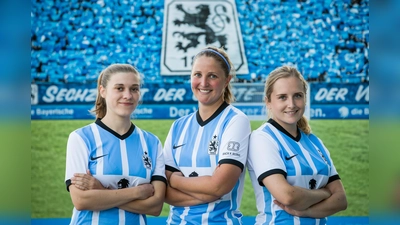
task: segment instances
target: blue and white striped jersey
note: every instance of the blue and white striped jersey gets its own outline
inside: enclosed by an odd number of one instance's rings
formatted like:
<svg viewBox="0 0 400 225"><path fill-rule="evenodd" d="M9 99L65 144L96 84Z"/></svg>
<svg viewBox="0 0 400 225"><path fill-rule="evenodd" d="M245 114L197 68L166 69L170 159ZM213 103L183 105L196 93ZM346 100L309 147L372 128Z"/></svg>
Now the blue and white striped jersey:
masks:
<svg viewBox="0 0 400 225"><path fill-rule="evenodd" d="M167 137L164 147L164 154L166 165L166 169L172 171L181 171L185 177L211 175L219 164L229 163L240 167L243 171L233 190L214 202L187 207L170 206L170 213L166 224L242 224L240 219L242 215L239 209L243 191L246 160L247 160L249 136L251 132L250 123L246 115L236 108L225 103L213 114L211 118L203 122L199 116L198 111L189 115L182 117L174 122Z"/></svg>
<svg viewBox="0 0 400 225"><path fill-rule="evenodd" d="M303 132L299 130L298 138L294 138L277 123L271 119L256 130L252 132L250 139L249 155L248 160L248 168L253 187L255 191L257 207L259 213L256 218L256 224L305 225L311 224L323 225L327 223L327 218L318 219L298 217L288 214L273 202L275 199L261 181L266 177L273 174L281 174L285 176L289 184L309 189L317 189L325 186L336 179L340 179L328 151L319 138L312 134L307 135Z"/></svg>
<svg viewBox="0 0 400 225"><path fill-rule="evenodd" d="M149 183L153 180L158 180L166 182L165 173L165 165L163 156L161 143L156 136L137 127L132 124L130 130L122 136L110 129L98 119L93 123L72 132L69 137L67 146L66 169L65 181L66 179L67 189L74 173L85 173L88 168L92 175L101 182L104 187L111 189L123 188L137 186L145 183ZM146 224L146 216L141 214L132 213L118 208L113 208L101 211L91 211L85 210L79 211L74 208L72 218L70 224L88 224L92 225L103 224L117 224L121 225L130 224Z"/></svg>

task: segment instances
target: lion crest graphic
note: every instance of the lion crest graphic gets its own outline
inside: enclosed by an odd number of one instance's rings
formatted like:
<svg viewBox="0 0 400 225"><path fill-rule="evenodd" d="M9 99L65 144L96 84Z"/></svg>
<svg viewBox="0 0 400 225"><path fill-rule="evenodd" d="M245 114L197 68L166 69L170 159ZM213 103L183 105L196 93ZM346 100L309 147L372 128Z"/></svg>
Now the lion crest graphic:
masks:
<svg viewBox="0 0 400 225"><path fill-rule="evenodd" d="M184 13L183 19L175 19L173 22L175 26L179 27L184 24L186 25L193 26L202 30L198 32L192 32L176 31L172 34L175 36L178 35L182 37L188 41L186 45L182 41L178 41L175 47L179 50L181 50L186 53L189 48L196 48L200 43L200 38L204 38L204 42L206 45L213 44L218 42L220 47L224 47L225 50L227 50L227 38L225 34L218 34L226 28L224 27L232 21L226 14L224 14L227 10L225 6L220 4L215 5L213 9L215 13L211 19L210 17L211 13L209 5L203 4L198 5L194 8L198 11L194 13L190 13L184 9L182 4L176 5L176 9ZM212 29L208 24L209 20L213 26L218 29L217 31Z"/></svg>

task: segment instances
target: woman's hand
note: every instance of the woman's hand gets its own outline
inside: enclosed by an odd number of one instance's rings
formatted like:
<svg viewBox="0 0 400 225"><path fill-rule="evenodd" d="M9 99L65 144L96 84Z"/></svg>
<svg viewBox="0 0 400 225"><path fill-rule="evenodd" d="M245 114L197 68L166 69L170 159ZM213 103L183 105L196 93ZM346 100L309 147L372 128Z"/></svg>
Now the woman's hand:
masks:
<svg viewBox="0 0 400 225"><path fill-rule="evenodd" d="M154 195L155 191L154 186L151 184L142 184L136 187L140 189L139 190L140 196L138 198L139 200L143 200L148 198Z"/></svg>
<svg viewBox="0 0 400 225"><path fill-rule="evenodd" d="M101 184L102 183L93 177L89 170L88 169L86 174L82 173L76 173L75 172L74 177L71 178L71 184L75 185L78 189L83 190L103 189L107 189Z"/></svg>
<svg viewBox="0 0 400 225"><path fill-rule="evenodd" d="M306 210L300 211L302 210L296 210L284 205L285 204L283 204L276 200L274 200L274 203L284 210L288 213L294 216L302 217L304 215L304 211Z"/></svg>

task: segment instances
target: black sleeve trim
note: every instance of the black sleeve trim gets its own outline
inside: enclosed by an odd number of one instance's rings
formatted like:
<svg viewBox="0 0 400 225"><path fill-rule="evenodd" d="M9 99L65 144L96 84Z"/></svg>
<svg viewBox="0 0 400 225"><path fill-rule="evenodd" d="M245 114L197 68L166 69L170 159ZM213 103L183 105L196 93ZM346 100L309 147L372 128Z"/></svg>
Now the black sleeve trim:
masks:
<svg viewBox="0 0 400 225"><path fill-rule="evenodd" d="M327 184L328 184L336 180L340 179L339 175L333 175L335 176L331 176L329 179Z"/></svg>
<svg viewBox="0 0 400 225"><path fill-rule="evenodd" d="M167 170L173 172L181 172L181 171L175 168L168 165L165 166L165 170Z"/></svg>
<svg viewBox="0 0 400 225"><path fill-rule="evenodd" d="M67 191L69 192L69 187L72 183L71 184L71 179L69 179L65 181Z"/></svg>
<svg viewBox="0 0 400 225"><path fill-rule="evenodd" d="M161 181L165 183L167 186L167 181L165 177L158 175L154 175L156 176L152 176L151 181Z"/></svg>
<svg viewBox="0 0 400 225"><path fill-rule="evenodd" d="M260 186L266 186L263 183L263 179L267 177L268 176L275 174L282 174L285 178L286 180L287 175L288 174L284 171L280 169L273 169L268 171L267 171L263 173L258 177L258 181Z"/></svg>
<svg viewBox="0 0 400 225"><path fill-rule="evenodd" d="M230 164L238 166L241 170L243 173L244 165L242 163L236 160L230 159L223 159L219 161L218 164Z"/></svg>

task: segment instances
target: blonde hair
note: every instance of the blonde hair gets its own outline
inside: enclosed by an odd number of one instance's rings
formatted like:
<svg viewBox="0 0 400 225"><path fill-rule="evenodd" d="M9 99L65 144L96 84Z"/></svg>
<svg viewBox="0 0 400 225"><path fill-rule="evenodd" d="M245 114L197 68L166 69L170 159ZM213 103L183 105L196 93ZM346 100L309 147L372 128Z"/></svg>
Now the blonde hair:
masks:
<svg viewBox="0 0 400 225"><path fill-rule="evenodd" d="M106 88L109 80L112 75L118 73L132 73L136 75L139 81L140 84L141 82L141 78L139 73L136 68L131 65L127 64L112 64L103 70L100 74L98 78L97 85L97 96L95 104L95 108L92 112L96 114L96 118L102 118L106 115L107 111L106 103L105 99L101 96L100 92L100 88L102 85L105 89Z"/></svg>
<svg viewBox="0 0 400 225"><path fill-rule="evenodd" d="M234 79L235 75L235 70L233 65L229 58L228 54L221 48L218 48L210 46L206 48L205 48L198 53L193 59L193 63L200 57L202 56L211 57L215 59L219 64L223 70L227 79L230 74ZM235 101L235 98L232 92L232 88L230 82L229 82L223 93L223 100L229 104Z"/></svg>
<svg viewBox="0 0 400 225"><path fill-rule="evenodd" d="M305 93L304 98L306 98L307 90L307 83L303 76L300 73L296 68L288 66L281 66L272 71L268 76L266 81L265 86L264 92L268 102L272 101L271 100L271 94L273 91L273 87L276 81L282 78L295 77L299 79L302 83L303 88ZM304 133L309 134L311 133L311 129L305 116L303 115L302 117L297 123L298 128L302 130ZM268 118L272 118L272 112L268 111Z"/></svg>

